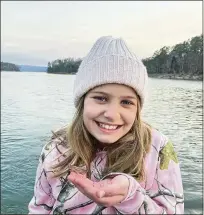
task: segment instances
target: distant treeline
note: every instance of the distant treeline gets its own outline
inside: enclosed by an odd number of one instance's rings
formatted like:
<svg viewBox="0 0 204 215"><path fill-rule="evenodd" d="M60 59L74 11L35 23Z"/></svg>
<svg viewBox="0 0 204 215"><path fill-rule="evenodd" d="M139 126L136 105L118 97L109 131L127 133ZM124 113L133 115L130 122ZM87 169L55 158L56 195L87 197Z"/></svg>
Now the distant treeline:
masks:
<svg viewBox="0 0 204 215"><path fill-rule="evenodd" d="M170 47L164 46L159 50L155 52L153 56L149 58L143 59L143 62L147 68L148 75L154 74L158 75L167 74L179 75L183 76L187 75L198 75L202 76L203 72L203 34L192 38L187 41L174 45L176 46ZM62 60L58 59L52 62L48 62L48 67L46 72L51 73L75 74L77 71L80 64L82 60L80 59L67 58Z"/></svg>
<svg viewBox="0 0 204 215"><path fill-rule="evenodd" d="M203 75L203 35L199 36L197 36L182 43L176 44L176 45L172 47L168 47L166 46L155 52L153 56L150 58L144 59L143 62L147 68L148 73L151 74L172 74L177 75L175 74L180 74L181 76L186 74L197 75Z"/></svg>
<svg viewBox="0 0 204 215"><path fill-rule="evenodd" d="M11 63L5 62L1 62L1 71L20 71L20 70L19 66L16 65Z"/></svg>
<svg viewBox="0 0 204 215"><path fill-rule="evenodd" d="M75 74L77 71L80 64L82 60L80 59L69 58L65 59L61 59L63 60L58 59L52 62L48 62L47 72L50 73L68 74Z"/></svg>

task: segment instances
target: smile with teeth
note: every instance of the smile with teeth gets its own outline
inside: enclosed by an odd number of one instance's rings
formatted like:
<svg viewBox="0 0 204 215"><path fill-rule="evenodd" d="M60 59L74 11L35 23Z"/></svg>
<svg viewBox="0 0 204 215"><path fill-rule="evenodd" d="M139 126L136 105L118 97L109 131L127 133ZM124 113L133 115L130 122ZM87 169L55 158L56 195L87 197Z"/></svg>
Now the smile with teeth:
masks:
<svg viewBox="0 0 204 215"><path fill-rule="evenodd" d="M118 125L110 125L98 122L97 121L98 126L105 129L110 130L115 130L119 128L120 127L122 126Z"/></svg>

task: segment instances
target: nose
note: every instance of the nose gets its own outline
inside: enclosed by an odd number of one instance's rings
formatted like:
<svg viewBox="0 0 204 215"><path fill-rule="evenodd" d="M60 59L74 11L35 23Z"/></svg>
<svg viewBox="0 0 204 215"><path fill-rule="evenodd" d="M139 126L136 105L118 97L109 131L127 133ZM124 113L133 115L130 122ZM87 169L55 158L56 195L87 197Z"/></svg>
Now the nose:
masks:
<svg viewBox="0 0 204 215"><path fill-rule="evenodd" d="M116 104L109 104L106 108L106 110L104 112L104 117L108 119L108 120L113 122L115 121L119 121L117 120L121 118L120 117L119 106Z"/></svg>

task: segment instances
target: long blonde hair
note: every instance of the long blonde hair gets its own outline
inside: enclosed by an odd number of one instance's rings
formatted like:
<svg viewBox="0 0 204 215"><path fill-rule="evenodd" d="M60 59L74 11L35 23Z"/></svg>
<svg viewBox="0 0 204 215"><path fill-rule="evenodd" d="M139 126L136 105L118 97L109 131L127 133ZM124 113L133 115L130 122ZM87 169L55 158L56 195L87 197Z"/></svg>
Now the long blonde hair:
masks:
<svg viewBox="0 0 204 215"><path fill-rule="evenodd" d="M103 175L113 172L121 172L126 173L132 175L136 179L140 181L145 179L144 163L144 159L150 148L151 142L151 127L146 123L141 120L141 106L139 101L137 104L137 111L136 118L132 127L129 132L113 144L107 147L107 160L106 165L103 172ZM91 174L90 165L95 156L97 148L97 141L88 131L84 125L83 120L83 113L85 94L80 100L72 123L68 130L59 131L55 136L64 136L63 144L67 149L66 153L62 155L66 157L62 161L57 164L53 166L55 177L60 177L67 173L70 169L74 168L80 171L85 167L86 172L89 178Z"/></svg>

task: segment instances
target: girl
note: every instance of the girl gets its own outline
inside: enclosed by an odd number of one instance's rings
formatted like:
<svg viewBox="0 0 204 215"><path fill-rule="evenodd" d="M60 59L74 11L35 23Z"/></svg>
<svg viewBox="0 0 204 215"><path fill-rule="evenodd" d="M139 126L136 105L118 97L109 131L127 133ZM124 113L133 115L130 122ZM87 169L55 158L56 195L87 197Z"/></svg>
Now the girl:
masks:
<svg viewBox="0 0 204 215"><path fill-rule="evenodd" d="M29 214L184 214L184 207L183 188L178 160L171 141L164 135L141 120L141 112L146 96L148 76L144 65L130 50L122 39L116 39L109 36L98 39L88 54L83 60L77 72L74 87L74 102L76 109L76 115L70 127L62 129L54 134L50 141L43 149L38 166L33 197L29 204Z"/></svg>

